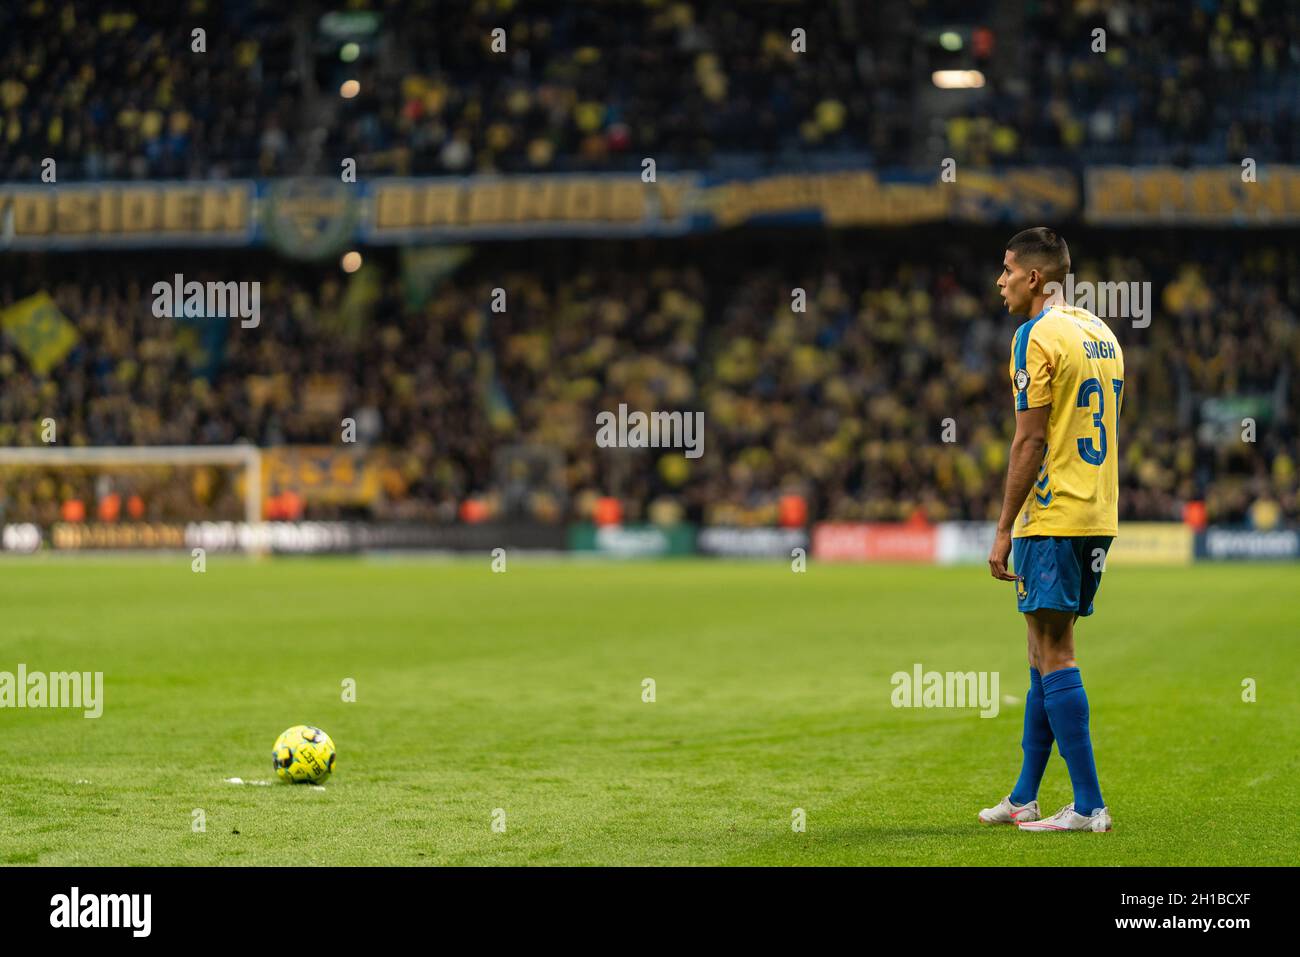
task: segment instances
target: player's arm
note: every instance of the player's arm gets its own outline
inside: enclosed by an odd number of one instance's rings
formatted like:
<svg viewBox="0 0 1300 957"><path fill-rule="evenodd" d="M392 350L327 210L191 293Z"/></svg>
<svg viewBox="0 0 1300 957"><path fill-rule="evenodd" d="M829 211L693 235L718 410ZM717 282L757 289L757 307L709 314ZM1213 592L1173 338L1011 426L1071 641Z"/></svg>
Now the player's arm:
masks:
<svg viewBox="0 0 1300 957"><path fill-rule="evenodd" d="M1019 411L1016 415L1016 431L1011 445L1004 499L997 526L994 544L988 560L992 576L998 580L1014 581L1016 576L1007 571L1007 563L1011 549L1011 536L1015 521L1029 494L1041 465L1044 453L1051 404Z"/></svg>

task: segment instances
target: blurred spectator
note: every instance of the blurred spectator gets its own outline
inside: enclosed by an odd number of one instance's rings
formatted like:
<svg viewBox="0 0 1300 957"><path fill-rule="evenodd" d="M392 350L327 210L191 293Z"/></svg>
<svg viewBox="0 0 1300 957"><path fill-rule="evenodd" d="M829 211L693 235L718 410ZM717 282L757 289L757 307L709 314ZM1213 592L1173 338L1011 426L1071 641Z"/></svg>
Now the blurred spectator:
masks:
<svg viewBox="0 0 1300 957"><path fill-rule="evenodd" d="M114 7L90 0L0 6L0 180L37 181L45 156L58 160L60 180L270 176L305 173L337 175L340 156L354 157L363 175L638 169L641 156L655 155L661 170L845 163L926 166L950 156L965 164L1186 163L1295 162L1299 156L1300 8L1283 0L1044 0L1035 4L882 2L830 4L752 0L536 5L444 0L359 0L346 6L377 13L378 29L346 60L315 19L270 0ZM938 27L958 28L988 83L968 96L938 97L922 64ZM343 80L359 80L359 96L339 98ZM492 30L505 30L506 52L492 49ZM804 30L805 53L793 49L795 28ZM1105 30L1105 50L1094 49L1096 29Z"/></svg>
<svg viewBox="0 0 1300 957"><path fill-rule="evenodd" d="M0 307L43 288L79 329L80 343L48 380L34 374L13 342L0 337L0 444L36 445L42 418L57 419L61 445L282 443L339 445L341 419L355 416L359 448L372 445L385 455L381 515L476 522L508 512L550 521L606 516L612 498L624 522L676 514L693 521L774 525L799 520L993 519L999 509L1012 416L1007 365L1016 320L1004 314L994 284L1003 234L942 228L839 235L715 236L676 241L507 243L484 246L421 307L407 304L393 257L371 256L384 278L368 326L340 335L341 283L311 267L276 265L255 254L178 254L177 269L196 278L256 276L263 282L262 323L255 331L218 323L224 337L201 336L193 324L153 318L146 293L157 266L147 253L88 258L18 257L0 282ZM1070 233L1078 280L1151 281L1157 308L1147 329L1111 320L1125 353L1127 380L1120 438L1122 518L1272 525L1297 522L1296 368L1300 367L1300 253L1265 234L1079 230ZM700 459L661 449L604 449L595 444L596 413L631 410L703 411L706 438ZM240 515L240 496L219 470L168 481L123 479L106 491L144 497L151 517L180 514L201 500ZM91 485L61 490L52 476L25 473L0 484L8 514L51 515L38 504L98 500ZM1204 400L1238 397L1267 404L1254 443L1201 419ZM545 449L544 468L498 457L506 449ZM807 290L807 312L791 311L790 289ZM498 285L511 306L500 315L487 308ZM943 442L944 419L955 421L956 441Z"/></svg>

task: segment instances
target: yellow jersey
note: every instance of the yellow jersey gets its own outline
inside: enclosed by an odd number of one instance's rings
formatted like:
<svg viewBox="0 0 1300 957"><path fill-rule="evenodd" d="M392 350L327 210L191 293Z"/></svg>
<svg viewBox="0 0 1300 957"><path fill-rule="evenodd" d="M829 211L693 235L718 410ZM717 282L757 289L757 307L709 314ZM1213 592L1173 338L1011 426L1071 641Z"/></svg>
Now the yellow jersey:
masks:
<svg viewBox="0 0 1300 957"><path fill-rule="evenodd" d="M1016 522L1012 537L1116 535L1118 531L1118 422L1123 393L1124 371L1122 350L1110 329L1088 310L1066 305L1051 305L1018 328L1013 338L1010 368L1016 412L1050 405L1047 442L1041 469Z"/></svg>

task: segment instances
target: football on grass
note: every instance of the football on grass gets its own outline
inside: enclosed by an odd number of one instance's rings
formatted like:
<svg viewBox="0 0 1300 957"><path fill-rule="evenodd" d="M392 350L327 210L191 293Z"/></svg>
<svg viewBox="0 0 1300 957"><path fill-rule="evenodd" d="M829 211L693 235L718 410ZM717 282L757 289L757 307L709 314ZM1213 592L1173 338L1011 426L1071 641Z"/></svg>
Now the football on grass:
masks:
<svg viewBox="0 0 1300 957"><path fill-rule="evenodd" d="M285 730L275 742L273 753L273 765L277 774L282 780L293 783L318 783L331 773L336 759L335 746L328 734L317 727L298 725Z"/></svg>

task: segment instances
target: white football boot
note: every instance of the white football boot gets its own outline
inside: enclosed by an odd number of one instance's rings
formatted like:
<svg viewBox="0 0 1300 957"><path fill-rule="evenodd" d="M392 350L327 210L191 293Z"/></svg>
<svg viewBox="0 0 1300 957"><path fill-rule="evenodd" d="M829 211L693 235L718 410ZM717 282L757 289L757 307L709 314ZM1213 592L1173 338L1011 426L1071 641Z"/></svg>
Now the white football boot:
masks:
<svg viewBox="0 0 1300 957"><path fill-rule="evenodd" d="M1020 830L1030 832L1078 831L1107 832L1112 830L1112 821L1107 808L1103 807L1095 810L1091 815L1086 816L1076 813L1072 802L1052 816L1044 819L1018 822Z"/></svg>
<svg viewBox="0 0 1300 957"><path fill-rule="evenodd" d="M1014 824L1039 820L1040 814L1038 802L1034 800L1024 805L1018 806L1011 804L1009 795L1001 800L995 807L983 809L978 816L980 823L988 825L997 824Z"/></svg>

